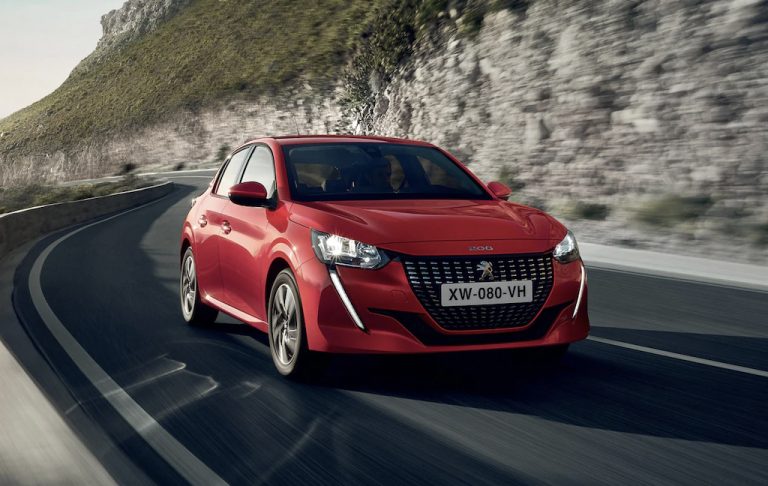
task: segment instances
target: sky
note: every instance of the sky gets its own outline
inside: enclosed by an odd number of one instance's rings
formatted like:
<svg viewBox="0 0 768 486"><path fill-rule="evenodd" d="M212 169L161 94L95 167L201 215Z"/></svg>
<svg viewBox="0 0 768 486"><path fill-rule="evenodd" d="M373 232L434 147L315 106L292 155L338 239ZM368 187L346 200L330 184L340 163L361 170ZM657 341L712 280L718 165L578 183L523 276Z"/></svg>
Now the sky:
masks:
<svg viewBox="0 0 768 486"><path fill-rule="evenodd" d="M67 77L73 68L94 49L102 33L100 21L102 15L121 6L125 0L0 0L0 119L42 98L57 88Z"/></svg>

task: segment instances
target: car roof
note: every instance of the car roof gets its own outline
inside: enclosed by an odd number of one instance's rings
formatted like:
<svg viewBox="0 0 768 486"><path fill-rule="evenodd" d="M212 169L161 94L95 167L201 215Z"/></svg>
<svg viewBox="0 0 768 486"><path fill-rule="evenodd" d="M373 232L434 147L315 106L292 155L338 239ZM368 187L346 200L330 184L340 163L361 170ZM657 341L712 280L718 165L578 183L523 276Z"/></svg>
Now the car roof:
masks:
<svg viewBox="0 0 768 486"><path fill-rule="evenodd" d="M261 137L250 140L245 144L267 140L273 140L281 145L308 144L337 143L352 143L369 142L405 144L423 146L433 146L432 144L421 141L390 137L361 135L283 135L285 136Z"/></svg>

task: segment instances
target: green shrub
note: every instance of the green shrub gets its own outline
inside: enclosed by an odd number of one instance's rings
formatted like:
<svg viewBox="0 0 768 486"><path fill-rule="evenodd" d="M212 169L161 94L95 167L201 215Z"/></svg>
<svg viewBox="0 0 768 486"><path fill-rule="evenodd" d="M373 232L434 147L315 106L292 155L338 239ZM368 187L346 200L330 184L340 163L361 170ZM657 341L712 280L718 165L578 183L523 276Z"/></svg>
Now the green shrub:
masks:
<svg viewBox="0 0 768 486"><path fill-rule="evenodd" d="M416 22L432 23L427 16L437 15L443 2L422 2L418 0L405 0L390 2L382 2L376 10L375 21L361 35L355 47L355 53L349 67L344 71L343 78L345 93L340 101L345 110L352 115L360 115L370 105L374 95L370 81L373 75L380 77L382 82L388 82L399 65L411 52L418 28Z"/></svg>
<svg viewBox="0 0 768 486"><path fill-rule="evenodd" d="M531 0L493 0L491 5L494 10L500 10L504 9L509 10L514 12L525 13L530 5Z"/></svg>
<svg viewBox="0 0 768 486"><path fill-rule="evenodd" d="M487 11L487 6L481 2L470 2L467 6L462 17L461 29L461 33L471 37L476 36L482 28L485 15Z"/></svg>
<svg viewBox="0 0 768 486"><path fill-rule="evenodd" d="M449 0L423 0L417 14L417 18L419 25L428 25L434 22L439 16L447 11L449 6Z"/></svg>
<svg viewBox="0 0 768 486"><path fill-rule="evenodd" d="M569 217L576 219L599 220L604 220L610 212L610 208L606 204L578 201L577 201L567 207L565 211Z"/></svg>
<svg viewBox="0 0 768 486"><path fill-rule="evenodd" d="M691 196L667 195L659 199L647 202L637 209L636 218L641 222L649 225L663 227L671 227L681 223L695 220L702 216L712 205L714 202L710 196L703 195Z"/></svg>
<svg viewBox="0 0 768 486"><path fill-rule="evenodd" d="M497 176L499 181L505 184L514 191L522 190L526 185L526 183L517 179L518 172L510 167L505 165L500 168Z"/></svg>
<svg viewBox="0 0 768 486"><path fill-rule="evenodd" d="M125 175L130 174L136 170L137 166L135 163L131 162L126 162L121 165L119 170L118 175Z"/></svg>
<svg viewBox="0 0 768 486"><path fill-rule="evenodd" d="M216 162L223 162L227 156L228 156L231 149L230 145L225 143L221 145L217 151L216 156Z"/></svg>
<svg viewBox="0 0 768 486"><path fill-rule="evenodd" d="M768 223L764 223L762 224L754 225L750 227L748 231L749 235L751 241L755 246L762 247L768 246Z"/></svg>
<svg viewBox="0 0 768 486"><path fill-rule="evenodd" d="M513 202L545 211L549 210L548 209L548 205L543 199L533 195L526 195L518 193L514 193L510 196L509 200Z"/></svg>

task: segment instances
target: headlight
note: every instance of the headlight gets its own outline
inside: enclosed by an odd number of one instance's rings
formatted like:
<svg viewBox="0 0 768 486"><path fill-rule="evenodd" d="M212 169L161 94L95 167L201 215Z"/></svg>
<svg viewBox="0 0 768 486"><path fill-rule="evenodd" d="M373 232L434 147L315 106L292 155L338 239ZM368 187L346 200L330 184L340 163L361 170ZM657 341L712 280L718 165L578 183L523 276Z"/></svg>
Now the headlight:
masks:
<svg viewBox="0 0 768 486"><path fill-rule="evenodd" d="M569 230L564 238L555 248L553 254L555 259L562 263L568 263L579 259L580 257L578 246L575 238Z"/></svg>
<svg viewBox="0 0 768 486"><path fill-rule="evenodd" d="M334 264L369 269L376 269L382 267L389 261L388 257L374 246L340 236L312 230L312 242L315 253L319 260L327 264Z"/></svg>

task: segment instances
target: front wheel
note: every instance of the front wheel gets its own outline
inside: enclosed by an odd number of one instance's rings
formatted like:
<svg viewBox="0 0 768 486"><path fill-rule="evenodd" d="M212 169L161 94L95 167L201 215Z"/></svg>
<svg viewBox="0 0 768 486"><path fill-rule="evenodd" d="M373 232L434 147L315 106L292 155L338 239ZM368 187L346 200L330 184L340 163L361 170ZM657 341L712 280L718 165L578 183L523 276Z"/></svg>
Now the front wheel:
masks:
<svg viewBox="0 0 768 486"><path fill-rule="evenodd" d="M185 252L182 261L180 272L180 299L182 314L186 322L193 325L199 325L210 324L214 322L218 314L217 310L208 306L201 301L197 280L195 258L190 246Z"/></svg>
<svg viewBox="0 0 768 486"><path fill-rule="evenodd" d="M290 270L286 269L278 274L274 281L270 294L268 310L269 322L269 343L274 364L281 375L293 378L307 378L321 372L322 356L310 351L307 346L301 301L295 280Z"/></svg>

